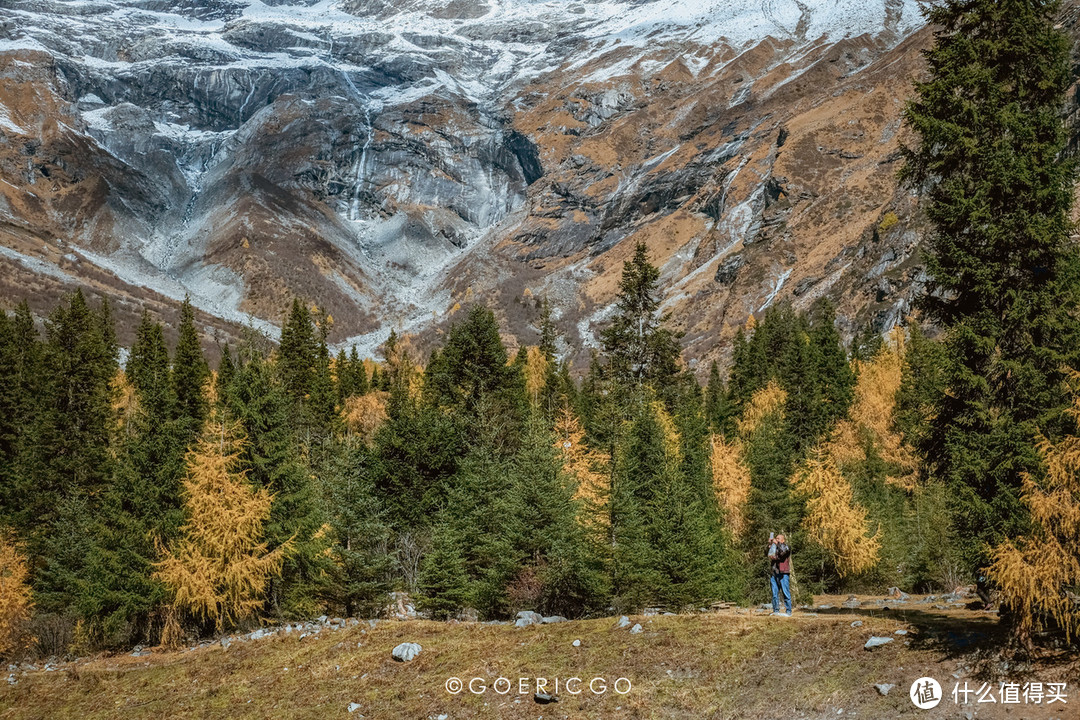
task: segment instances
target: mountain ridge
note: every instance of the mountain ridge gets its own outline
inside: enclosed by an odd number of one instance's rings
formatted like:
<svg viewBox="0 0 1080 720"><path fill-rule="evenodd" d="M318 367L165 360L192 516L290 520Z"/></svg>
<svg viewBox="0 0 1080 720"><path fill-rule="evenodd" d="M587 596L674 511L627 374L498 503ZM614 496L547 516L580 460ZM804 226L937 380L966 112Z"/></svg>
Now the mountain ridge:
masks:
<svg viewBox="0 0 1080 720"><path fill-rule="evenodd" d="M148 296L177 300L189 293L198 308L233 325L252 323L271 335L290 294L323 304L336 321L332 340L373 353L391 327L434 338L453 318L455 307L476 297L497 306L514 341L531 342L530 314L514 307L530 296L551 295L571 345L587 349L608 312L620 263L637 240L645 240L663 270L667 307L686 334L687 360L723 358L727 339L750 315L783 298L803 304L824 293L838 301L846 333L871 320L884 330L905 314L914 281L914 206L892 181L900 111L927 38L916 2L596 2L239 2L9 2L0 2L0 104L7 110L0 123L0 262L31 274L52 293L85 281L135 307ZM19 284L0 284L0 295L15 299Z"/></svg>

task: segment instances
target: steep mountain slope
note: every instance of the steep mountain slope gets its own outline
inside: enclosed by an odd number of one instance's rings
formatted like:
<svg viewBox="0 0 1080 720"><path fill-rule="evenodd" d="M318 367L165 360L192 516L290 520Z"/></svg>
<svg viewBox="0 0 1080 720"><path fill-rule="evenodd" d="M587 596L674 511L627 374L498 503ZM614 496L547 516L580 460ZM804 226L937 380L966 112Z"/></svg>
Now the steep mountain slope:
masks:
<svg viewBox="0 0 1080 720"><path fill-rule="evenodd" d="M532 341L527 296L551 295L573 345L588 344L608 311L623 260L637 240L646 240L663 269L667 308L687 333L687 360L719 357L734 328L782 297L804 305L826 293L838 300L849 329L872 317L885 326L903 313L914 280L913 202L894 183L902 104L928 38L915 0L766 0L546 2L527 0L107 0L0 0L0 295L15 300L32 284L39 300L81 281L137 304L190 294L199 308L230 323L252 322L272 332L290 293L322 303L335 318L334 337L373 350L392 326L428 334L453 318L454 308L475 296L493 300L519 342Z"/></svg>

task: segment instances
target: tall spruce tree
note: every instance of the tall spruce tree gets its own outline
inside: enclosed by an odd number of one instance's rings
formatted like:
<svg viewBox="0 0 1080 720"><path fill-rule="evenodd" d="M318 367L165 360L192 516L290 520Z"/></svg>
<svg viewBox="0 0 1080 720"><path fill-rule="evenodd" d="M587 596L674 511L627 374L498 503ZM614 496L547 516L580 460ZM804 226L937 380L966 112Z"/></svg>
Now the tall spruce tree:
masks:
<svg viewBox="0 0 1080 720"><path fill-rule="evenodd" d="M576 489L573 479L566 474L556 452L554 436L540 412L532 412L526 423L523 442L514 460L514 492L520 496L522 511L522 547L518 550L530 570L535 568L542 590L536 609L545 613L578 616L598 606L605 593L605 583L598 555L579 520L581 514L580 501L574 498Z"/></svg>
<svg viewBox="0 0 1080 720"><path fill-rule="evenodd" d="M143 314L125 369L133 388L137 401L133 414L125 419L114 441L116 462L111 483L104 495L93 525L94 543L87 559L88 571L78 608L95 640L110 647L138 640L153 643L152 615L168 598L164 586L153 578L153 564L160 559L155 541L171 542L183 521L180 486L192 420L177 418L176 400L162 326Z"/></svg>
<svg viewBox="0 0 1080 720"><path fill-rule="evenodd" d="M363 443L355 443L335 455L333 465L326 472L325 496L328 520L334 535L332 578L328 596L349 615L375 616L386 605L394 566L393 557L389 550L391 533L381 499L377 495L374 484L376 465L372 449Z"/></svg>
<svg viewBox="0 0 1080 720"><path fill-rule="evenodd" d="M178 339L174 355L172 374L173 391L176 399L176 416L182 420L190 440L194 439L201 430L208 413L208 407L205 392L205 385L210 375L209 368L202 351L201 343L195 323L194 308L186 297L181 307L180 323L178 327Z"/></svg>
<svg viewBox="0 0 1080 720"><path fill-rule="evenodd" d="M925 249L931 283L923 304L929 318L945 329L944 386L922 448L932 472L949 483L955 517L971 566L985 562L985 548L1024 531L1029 516L1021 501L1021 477L1040 468L1034 440L1039 431L1055 436L1063 426L1063 367L1079 367L1080 337L1076 308L1080 289L1080 255L1070 237L1075 161L1064 156L1066 134L1061 115L1071 78L1070 42L1056 26L1057 0L948 0L931 6L926 17L936 29L934 46L926 52L930 78L916 85L917 94L907 107L905 118L920 140L915 148L905 150L903 178L922 190L932 230Z"/></svg>
<svg viewBox="0 0 1080 720"><path fill-rule="evenodd" d="M85 574L86 552L64 546L60 538L74 528L89 537L88 524L111 476L112 457L109 451L111 428L111 383L117 368L116 356L112 353L110 319L90 308L80 289L73 295L67 305L56 308L46 323L47 341L44 350L44 386L31 459L23 469L34 488L19 499L26 506L31 525L27 548L41 570L33 579L41 608L53 611L70 612L76 604Z"/></svg>
<svg viewBox="0 0 1080 720"><path fill-rule="evenodd" d="M678 372L679 344L680 335L662 326L668 317L660 313L659 270L650 263L646 243L639 242L631 259L625 263L616 300L616 312L611 326L602 332L601 339L615 382L637 387L650 380L661 392Z"/></svg>
<svg viewBox="0 0 1080 720"><path fill-rule="evenodd" d="M41 388L45 378L41 365L42 353L41 342L28 306L24 301L17 308L12 317L1 311L0 326L0 523L16 529L24 538L34 519L27 499L29 493L35 492L35 479L29 471L34 449L33 431L37 424L41 408Z"/></svg>
<svg viewBox="0 0 1080 720"><path fill-rule="evenodd" d="M320 608L329 568L325 552L327 541L320 533L324 520L311 469L303 459L294 441L292 403L272 363L253 347L241 349L241 361L227 398L228 414L241 424L247 439L238 456L250 482L272 494L274 500L265 529L266 540L273 546L289 543L291 550L283 557L281 576L272 578L267 597L268 606L276 613L290 617L309 616Z"/></svg>
<svg viewBox="0 0 1080 720"><path fill-rule="evenodd" d="M285 391L297 405L304 403L311 390L319 348L316 330L310 310L298 299L294 298L288 315L282 330L279 351L279 360L277 364Z"/></svg>

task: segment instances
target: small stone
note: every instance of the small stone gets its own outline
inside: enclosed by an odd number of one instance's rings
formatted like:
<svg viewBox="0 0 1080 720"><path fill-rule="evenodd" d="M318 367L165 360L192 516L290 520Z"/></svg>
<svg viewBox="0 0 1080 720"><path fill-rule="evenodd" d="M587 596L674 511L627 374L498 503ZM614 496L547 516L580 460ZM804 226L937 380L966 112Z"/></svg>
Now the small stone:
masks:
<svg viewBox="0 0 1080 720"><path fill-rule="evenodd" d="M641 625L640 624L636 624L628 631L632 634L638 634L642 632L643 630Z"/></svg>
<svg viewBox="0 0 1080 720"><path fill-rule="evenodd" d="M863 621L859 620L852 622L850 626L853 628L861 627L863 625Z"/></svg>
<svg viewBox="0 0 1080 720"><path fill-rule="evenodd" d="M580 639L576 639L572 642L573 647L580 647L581 643Z"/></svg>
<svg viewBox="0 0 1080 720"><path fill-rule="evenodd" d="M871 636L864 646L864 649L869 650L886 645L894 641L892 637L883 637Z"/></svg>
<svg viewBox="0 0 1080 720"><path fill-rule="evenodd" d="M353 702L348 705L347 709L350 714L360 709L361 705L358 703Z"/></svg>
<svg viewBox="0 0 1080 720"><path fill-rule="evenodd" d="M558 697L545 693L538 693L540 692L534 694L534 702L538 704L549 704L558 702Z"/></svg>
<svg viewBox="0 0 1080 720"><path fill-rule="evenodd" d="M904 629L897 629L894 633L894 634L899 636L903 636L908 634L908 631Z"/></svg>
<svg viewBox="0 0 1080 720"><path fill-rule="evenodd" d="M416 658L422 650L421 644L406 642L398 645L392 651L392 656L394 660L401 662L409 662Z"/></svg>
<svg viewBox="0 0 1080 720"><path fill-rule="evenodd" d="M231 643L227 637L222 637L220 640L220 644L223 649L228 649Z"/></svg>
<svg viewBox="0 0 1080 720"><path fill-rule="evenodd" d="M562 616L554 615L553 616L542 617L542 623L547 624L553 624L557 623L566 622L568 619Z"/></svg>
<svg viewBox="0 0 1080 720"><path fill-rule="evenodd" d="M625 616L621 616L617 622L617 627L621 629L627 627L631 625L630 621L628 617L624 615Z"/></svg>
<svg viewBox="0 0 1080 720"><path fill-rule="evenodd" d="M879 694L883 696L887 696L892 689L896 687L894 684L884 683L876 684L875 687Z"/></svg>

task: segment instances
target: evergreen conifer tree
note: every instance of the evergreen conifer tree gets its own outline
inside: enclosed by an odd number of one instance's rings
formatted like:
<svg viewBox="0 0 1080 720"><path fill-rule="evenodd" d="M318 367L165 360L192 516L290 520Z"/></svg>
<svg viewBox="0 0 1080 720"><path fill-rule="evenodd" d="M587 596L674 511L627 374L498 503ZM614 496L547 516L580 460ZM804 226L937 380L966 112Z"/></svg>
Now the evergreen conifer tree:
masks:
<svg viewBox="0 0 1080 720"><path fill-rule="evenodd" d="M277 364L285 391L297 406L303 404L311 391L319 348L316 330L310 310L298 299L294 298L289 314L282 329L281 340L279 348L279 360Z"/></svg>
<svg viewBox="0 0 1080 720"><path fill-rule="evenodd" d="M394 561L389 551L390 531L381 502L375 491L375 459L371 449L362 443L356 443L340 453L332 469L328 471L327 494L327 512L335 540L333 548L334 563L330 595L347 615L375 616L387 602Z"/></svg>
<svg viewBox="0 0 1080 720"><path fill-rule="evenodd" d="M189 299L185 298L181 311L177 345L174 353L172 374L173 390L176 400L177 417L182 419L190 438L194 438L200 431L207 416L208 409L205 391L205 385L210 375L209 368L202 351L201 342L194 322L194 310Z"/></svg>
<svg viewBox="0 0 1080 720"><path fill-rule="evenodd" d="M615 382L636 387L651 380L660 392L678 372L679 344L680 335L662 326L668 317L660 314L659 270L649 262L647 245L640 241L631 260L625 262L616 302L616 313L611 326L602 332L601 338Z"/></svg>
<svg viewBox="0 0 1080 720"><path fill-rule="evenodd" d="M292 403L272 363L252 348L240 353L244 359L236 371L236 379L230 390L226 407L243 428L246 439L239 456L247 478L255 487L264 489L274 497L274 503L266 523L265 538L272 548L290 542L291 552L283 559L280 577L272 577L266 600L274 611L288 617L309 616L319 610L330 566L324 553L329 541L320 531L324 522L311 468L304 462L294 441Z"/></svg>
<svg viewBox="0 0 1080 720"><path fill-rule="evenodd" d="M133 416L127 417L114 442L117 458L111 484L105 493L93 525L95 543L87 557L88 571L78 608L98 642L113 646L137 640L152 641L151 616L166 599L164 587L153 578L153 564L159 559L155 541L171 542L183 521L180 492L190 420L176 418L176 399L171 381L169 360L162 327L143 314L126 368L137 399Z"/></svg>
<svg viewBox="0 0 1080 720"><path fill-rule="evenodd" d="M1063 367L1078 368L1080 341L1075 311L1080 291L1080 255L1070 236L1075 162L1064 155L1067 137L1061 114L1072 78L1069 39L1054 25L1060 4L1055 0L948 0L931 6L926 17L936 29L934 46L926 53L930 79L916 84L916 96L907 106L906 119L919 138L917 147L905 150L904 179L923 190L932 230L925 251L931 283L923 302L928 318L944 329L944 387L922 448L932 473L948 481L956 519L971 567L987 560L984 548L1025 531L1028 514L1021 500L1022 476L1038 471L1040 463L1034 439L1040 431L1055 436L1064 424Z"/></svg>

